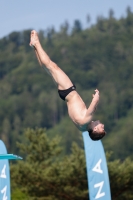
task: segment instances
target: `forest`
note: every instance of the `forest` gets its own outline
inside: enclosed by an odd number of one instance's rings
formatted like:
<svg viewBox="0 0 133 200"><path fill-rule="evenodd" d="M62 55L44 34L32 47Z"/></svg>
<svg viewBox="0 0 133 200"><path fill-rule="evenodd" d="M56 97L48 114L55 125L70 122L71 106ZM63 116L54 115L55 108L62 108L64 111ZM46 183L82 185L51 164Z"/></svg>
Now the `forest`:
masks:
<svg viewBox="0 0 133 200"><path fill-rule="evenodd" d="M76 200L81 199L83 200L88 199L88 194L84 152L84 148L81 134L68 117L67 108L66 103L59 98L56 86L49 75L39 65L33 50L29 45L31 29L18 32L13 32L1 39L0 40L0 137L7 147L8 152L18 154L25 159L21 161L11 163L11 171L12 191L13 199L34 200L59 200L70 199ZM72 28L70 28L69 23L65 22L60 26L60 31L56 32L54 27L44 30L39 30L39 37L43 47L53 61L59 65L71 79L76 86L78 92L89 107L95 88L99 89L100 93L100 101L94 116L95 119L98 119L104 123L107 134L102 141L107 157L108 162L112 199L128 200L133 199L133 180L131 179L133 170L133 124L132 122L133 110L133 13L129 6L126 11L126 17L122 17L119 20L115 18L113 10L110 10L108 19L101 16L97 17L97 24L89 26L90 19L88 16L88 28L83 30L81 20L75 20Z"/></svg>

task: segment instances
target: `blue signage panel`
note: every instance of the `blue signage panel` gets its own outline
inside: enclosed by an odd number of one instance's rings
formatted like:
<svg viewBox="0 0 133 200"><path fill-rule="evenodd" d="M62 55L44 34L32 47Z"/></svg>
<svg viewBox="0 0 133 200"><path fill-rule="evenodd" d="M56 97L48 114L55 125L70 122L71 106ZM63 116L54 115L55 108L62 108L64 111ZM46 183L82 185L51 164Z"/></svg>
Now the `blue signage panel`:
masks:
<svg viewBox="0 0 133 200"><path fill-rule="evenodd" d="M21 160L22 158L22 157L12 154L0 154L0 159L6 159L11 160L9 159L14 160Z"/></svg>
<svg viewBox="0 0 133 200"><path fill-rule="evenodd" d="M109 179L108 175L108 171L107 166L106 159L102 143L99 139L99 141L95 141L91 140L87 131L82 133L84 142L85 152L86 162L87 170L87 174L89 190L89 194L90 200L111 200L110 187Z"/></svg>

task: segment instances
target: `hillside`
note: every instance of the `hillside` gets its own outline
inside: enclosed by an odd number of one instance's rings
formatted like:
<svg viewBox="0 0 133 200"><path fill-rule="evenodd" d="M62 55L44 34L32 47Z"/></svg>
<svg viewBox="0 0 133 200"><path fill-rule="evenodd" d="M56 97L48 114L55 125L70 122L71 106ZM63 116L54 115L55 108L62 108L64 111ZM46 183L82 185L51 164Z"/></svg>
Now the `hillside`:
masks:
<svg viewBox="0 0 133 200"><path fill-rule="evenodd" d="M77 86L77 90L83 98L88 106L92 98L92 94L96 87L99 89L101 98L97 111L95 115L95 119L99 119L105 124L105 128L107 132L107 136L103 140L105 150L111 150L115 152L114 156L123 159L128 156L133 156L133 125L132 121L133 105L133 18L133 14L129 9L126 18L122 18L117 21L112 15L107 19L99 18L96 25L84 30L79 26L80 22L75 24L72 32L69 34L66 23L59 32L55 32L52 28L47 34L45 30L40 30L39 35L44 48L54 62L55 62L69 75L71 79ZM74 140L82 146L81 134L75 128L71 121L67 116L67 108L64 102L58 97L57 90L51 79L39 65L33 51L29 46L30 30L26 30L22 32L14 32L5 37L0 40L0 126L0 137L5 142L7 147L10 152L17 152L16 141L24 141L23 132L25 128L45 127L48 131L49 135L53 137L58 134L64 138L62 143L65 148L65 153L69 153L71 144Z"/></svg>

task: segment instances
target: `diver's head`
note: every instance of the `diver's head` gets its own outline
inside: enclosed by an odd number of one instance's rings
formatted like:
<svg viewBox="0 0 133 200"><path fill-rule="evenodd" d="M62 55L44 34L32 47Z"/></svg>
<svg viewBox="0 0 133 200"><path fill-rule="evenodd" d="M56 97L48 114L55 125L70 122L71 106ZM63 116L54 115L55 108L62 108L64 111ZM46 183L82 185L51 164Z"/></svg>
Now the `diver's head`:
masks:
<svg viewBox="0 0 133 200"><path fill-rule="evenodd" d="M90 124L89 130L88 130L90 138L93 140L98 140L102 139L105 135L106 133L104 129L104 124L103 124L98 120L96 121L92 121Z"/></svg>

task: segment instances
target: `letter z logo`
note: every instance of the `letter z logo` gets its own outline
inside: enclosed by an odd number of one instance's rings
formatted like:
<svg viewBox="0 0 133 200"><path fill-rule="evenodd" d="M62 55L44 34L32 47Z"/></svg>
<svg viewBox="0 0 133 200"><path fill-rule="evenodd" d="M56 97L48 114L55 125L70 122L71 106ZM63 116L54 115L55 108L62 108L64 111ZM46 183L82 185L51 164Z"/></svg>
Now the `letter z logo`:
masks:
<svg viewBox="0 0 133 200"><path fill-rule="evenodd" d="M95 188L99 187L99 189L97 194L95 198L96 199L101 198L99 197L105 196L105 193L103 192L101 193L102 188L104 183L104 181L103 181L99 183L94 185L94 189Z"/></svg>

